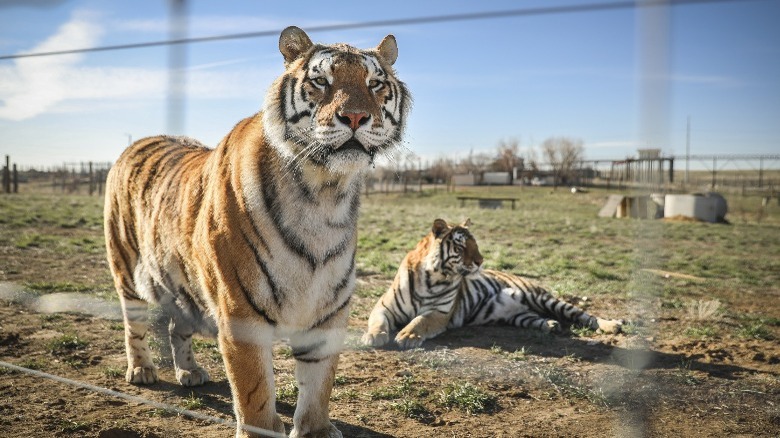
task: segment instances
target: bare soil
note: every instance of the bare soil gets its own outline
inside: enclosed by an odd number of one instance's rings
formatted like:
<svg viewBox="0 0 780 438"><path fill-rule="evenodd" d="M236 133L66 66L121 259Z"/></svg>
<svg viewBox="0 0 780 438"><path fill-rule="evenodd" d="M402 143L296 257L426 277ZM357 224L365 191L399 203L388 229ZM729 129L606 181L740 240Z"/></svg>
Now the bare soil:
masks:
<svg viewBox="0 0 780 438"><path fill-rule="evenodd" d="M777 436L780 432L780 346L774 341L724 338L716 340L692 339L677 333L677 317L661 314L654 325L655 335L547 335L501 327L455 330L428 342L422 350L407 351L348 348L342 355L331 403L331 416L337 426L348 437L629 436ZM200 388L185 388L176 384L169 362L161 361L160 382L150 387L133 386L124 382L125 361L121 323L88 315L37 313L3 300L0 304L0 360L178 407L185 407L230 421L232 414L229 388L219 359L211 347L198 355L215 380ZM126 437L233 436L233 431L226 427L19 372L1 370L0 375L0 436L16 437L65 436ZM494 399L483 413L469 413L457 407L445 407L438 401L446 387L468 381ZM283 345L278 345L275 366L279 388L290 387L294 363ZM289 428L295 397L281 394L277 406ZM76 334L83 344L55 351L51 345L64 334ZM354 317L350 345L354 346L366 321ZM401 388L406 380L414 383L394 399L380 391ZM400 408L406 400L418 401L422 409L410 413ZM359 299L356 307L369 306L371 300Z"/></svg>

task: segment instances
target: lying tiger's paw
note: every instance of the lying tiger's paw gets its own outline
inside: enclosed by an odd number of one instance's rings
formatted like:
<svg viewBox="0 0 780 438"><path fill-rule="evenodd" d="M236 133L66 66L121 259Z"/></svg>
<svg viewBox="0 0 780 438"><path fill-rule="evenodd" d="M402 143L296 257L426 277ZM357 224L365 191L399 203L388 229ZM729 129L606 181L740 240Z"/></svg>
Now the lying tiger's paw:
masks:
<svg viewBox="0 0 780 438"><path fill-rule="evenodd" d="M368 332L363 335L361 340L363 344L367 346L378 347L385 345L389 342L389 334L385 332L373 333Z"/></svg>
<svg viewBox="0 0 780 438"><path fill-rule="evenodd" d="M410 330L403 329L396 337L395 342L403 349L410 349L417 348L421 346L424 340L424 338L420 336L416 333Z"/></svg>
<svg viewBox="0 0 780 438"><path fill-rule="evenodd" d="M599 330L605 333L616 334L622 332L622 326L625 322L622 320L610 320L598 319L598 330Z"/></svg>
<svg viewBox="0 0 780 438"><path fill-rule="evenodd" d="M137 367L133 368L129 367L126 373L126 381L133 384L140 384L147 385L155 383L158 380L156 367L153 366L149 367Z"/></svg>
<svg viewBox="0 0 780 438"><path fill-rule="evenodd" d="M546 320L545 323L541 327L542 332L547 333L560 333L561 331L561 327L559 322L554 320Z"/></svg>

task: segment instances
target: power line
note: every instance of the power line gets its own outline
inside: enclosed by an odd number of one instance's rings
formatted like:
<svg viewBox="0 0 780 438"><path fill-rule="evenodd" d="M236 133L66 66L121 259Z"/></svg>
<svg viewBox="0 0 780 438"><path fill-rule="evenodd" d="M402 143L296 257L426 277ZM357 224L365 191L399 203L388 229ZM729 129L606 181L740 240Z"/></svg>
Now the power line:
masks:
<svg viewBox="0 0 780 438"><path fill-rule="evenodd" d="M306 31L311 33L387 26L410 25L506 18L524 16L532 16L603 11L638 8L723 3L743 2L748 0L646 0L642 1L627 1L530 8L433 16L417 17L307 27ZM52 56L82 53L133 49L174 45L277 36L282 30L274 30L167 40L93 47L44 52L24 53L0 56L0 60ZM751 1L768 1L766 0L749 0Z"/></svg>

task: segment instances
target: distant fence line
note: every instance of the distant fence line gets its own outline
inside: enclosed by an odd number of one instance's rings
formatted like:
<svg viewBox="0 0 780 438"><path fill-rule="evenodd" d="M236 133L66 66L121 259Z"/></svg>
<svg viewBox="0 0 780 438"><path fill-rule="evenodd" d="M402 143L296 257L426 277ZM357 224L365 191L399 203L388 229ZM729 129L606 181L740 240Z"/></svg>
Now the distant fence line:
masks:
<svg viewBox="0 0 780 438"><path fill-rule="evenodd" d="M364 193L417 192L426 189L453 191L456 186L469 185L534 185L600 187L607 189L649 188L668 191L712 190L744 194L775 194L780 188L780 154L729 154L687 156L661 156L649 158L601 159L576 161L565 178L556 172L555 164L539 163L535 169L516 169L512 174L488 171L466 175L454 173L442 175L420 167L404 169L378 169L368 175ZM68 162L44 168L20 167L10 161L7 155L2 173L2 193L18 193L20 183L32 183L40 188L49 186L54 193L83 193L102 195L106 176L112 162ZM697 170L688 169L692 163L696 164Z"/></svg>
<svg viewBox="0 0 780 438"><path fill-rule="evenodd" d="M48 186L56 193L80 193L85 192L90 195L102 196L107 173L113 163L107 162L65 162L58 166L50 166L45 169L30 167L20 170L16 164L10 165L10 157L6 155L6 163L3 169L3 193L18 193L20 184L37 185L40 189Z"/></svg>

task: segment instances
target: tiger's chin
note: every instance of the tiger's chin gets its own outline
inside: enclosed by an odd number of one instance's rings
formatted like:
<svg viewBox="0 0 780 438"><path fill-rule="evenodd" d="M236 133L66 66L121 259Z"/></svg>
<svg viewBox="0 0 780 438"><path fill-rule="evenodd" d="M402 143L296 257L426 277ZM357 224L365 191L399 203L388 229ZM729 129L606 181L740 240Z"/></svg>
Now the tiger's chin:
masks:
<svg viewBox="0 0 780 438"><path fill-rule="evenodd" d="M329 171L340 174L352 174L367 171L369 167L374 161L374 153L355 138L351 138L338 147L331 150L326 159L326 166Z"/></svg>

